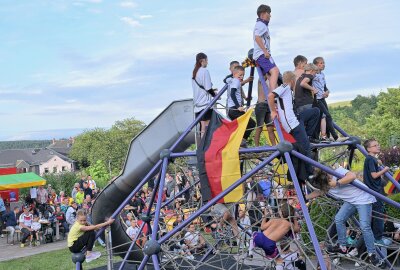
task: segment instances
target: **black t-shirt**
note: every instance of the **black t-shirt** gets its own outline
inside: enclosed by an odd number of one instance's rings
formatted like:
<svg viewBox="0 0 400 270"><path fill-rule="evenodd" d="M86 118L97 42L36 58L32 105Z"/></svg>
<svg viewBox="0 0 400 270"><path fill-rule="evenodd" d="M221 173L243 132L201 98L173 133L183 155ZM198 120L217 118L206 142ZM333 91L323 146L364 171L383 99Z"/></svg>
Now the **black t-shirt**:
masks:
<svg viewBox="0 0 400 270"><path fill-rule="evenodd" d="M88 186L88 188L84 189L84 198L86 198L86 195L90 195L91 198L93 198L93 194L92 189L91 190Z"/></svg>
<svg viewBox="0 0 400 270"><path fill-rule="evenodd" d="M368 187L377 192L381 194L384 194L384 188L382 182L382 177L377 177L379 178L374 179L371 174L373 172L378 172L379 170L378 162L376 158L370 155L367 155L364 164L364 170L363 174L364 178L364 182Z"/></svg>
<svg viewBox="0 0 400 270"><path fill-rule="evenodd" d="M304 78L309 78L310 81L308 83L311 87L312 85L312 81L314 77L312 74L307 74L303 73L298 79L296 83L295 90L295 107L297 108L304 105L313 104L314 99L312 94L310 90L302 87L300 84Z"/></svg>

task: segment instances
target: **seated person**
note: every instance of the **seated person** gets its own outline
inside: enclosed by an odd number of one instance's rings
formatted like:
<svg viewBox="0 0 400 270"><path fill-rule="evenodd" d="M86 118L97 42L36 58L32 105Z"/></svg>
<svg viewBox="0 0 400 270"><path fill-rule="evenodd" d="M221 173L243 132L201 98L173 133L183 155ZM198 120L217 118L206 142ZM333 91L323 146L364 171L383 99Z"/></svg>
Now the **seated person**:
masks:
<svg viewBox="0 0 400 270"><path fill-rule="evenodd" d="M134 240L137 238L136 240L137 245L141 247L145 244L146 240L146 239L143 235L141 238L139 234L138 236L140 230L136 219L132 219L130 223L130 227L127 228L126 232L131 239Z"/></svg>
<svg viewBox="0 0 400 270"><path fill-rule="evenodd" d="M32 230L30 238L31 238L31 242L33 242L33 238L37 239L36 240L36 245L39 245L41 240L39 236L39 233L41 228L41 224L39 222L39 218L38 216L34 216L33 219L33 223L32 221L31 228Z"/></svg>
<svg viewBox="0 0 400 270"><path fill-rule="evenodd" d="M31 227L33 219L33 215L29 212L29 207L25 206L23 208L23 213L20 215L19 220L19 226L21 229L22 234L21 245L22 249L25 245L26 241L31 235L32 230Z"/></svg>
<svg viewBox="0 0 400 270"><path fill-rule="evenodd" d="M17 221L17 217L20 211L19 207L14 207L14 210L12 211L6 212L2 217L6 224L6 229L9 233L12 240L11 245L15 244L14 243L14 236L15 230L18 230L19 228Z"/></svg>
<svg viewBox="0 0 400 270"><path fill-rule="evenodd" d="M69 231L69 226L66 220L66 218L64 212L62 211L60 206L56 206L56 209L54 213L54 216L59 225L60 225L64 228L64 232L63 234L65 238L65 234Z"/></svg>
<svg viewBox="0 0 400 270"><path fill-rule="evenodd" d="M113 223L114 219L110 218L105 222L95 225L88 225L86 217L86 213L82 209L77 211L76 220L72 227L68 236L68 246L69 250L73 253L80 253L86 247L86 262L89 262L98 258L101 256L101 252L92 252L93 247L95 240L96 235L95 230L105 227Z"/></svg>
<svg viewBox="0 0 400 270"><path fill-rule="evenodd" d="M195 252L199 252L203 249L205 248L206 244L204 239L203 236L202 236L198 230L197 232L194 224L190 224L188 230L185 235L184 237L184 241L190 251Z"/></svg>
<svg viewBox="0 0 400 270"><path fill-rule="evenodd" d="M376 201L374 196L350 184L350 183L354 181L366 187L362 182L356 179L356 175L352 172L341 167L338 167L335 171L345 176L340 179L331 176L319 169L312 180L312 185L319 190L316 190L306 196L307 199L311 199L323 195L327 193L337 199L343 200L344 202L335 217L335 221L338 237L338 244L332 247L328 247L328 251L332 253L349 254L349 249L347 248L346 231L346 221L357 212L358 212L360 226L368 253L368 258L370 263L377 267L385 268L385 264L383 260L378 259L375 249L374 240L374 236L371 227L372 204Z"/></svg>

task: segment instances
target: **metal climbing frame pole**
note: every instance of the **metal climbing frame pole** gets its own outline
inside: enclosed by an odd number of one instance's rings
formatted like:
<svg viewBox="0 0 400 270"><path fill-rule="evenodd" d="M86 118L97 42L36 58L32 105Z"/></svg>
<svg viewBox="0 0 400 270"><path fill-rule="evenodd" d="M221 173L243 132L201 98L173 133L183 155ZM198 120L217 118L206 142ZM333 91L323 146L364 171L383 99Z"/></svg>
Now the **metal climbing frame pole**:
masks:
<svg viewBox="0 0 400 270"><path fill-rule="evenodd" d="M391 181L398 191L400 191L400 185L393 177L390 173L386 172L384 175ZM366 149L359 144L356 144L357 149L365 156L369 155L368 154L366 150ZM335 128L344 136L349 137L349 135L342 129L337 125L334 123L333 123ZM380 170L381 169L384 167L380 166Z"/></svg>
<svg viewBox="0 0 400 270"><path fill-rule="evenodd" d="M295 172L291 158L288 152L285 152L284 154L288 167L290 173L292 177L292 181L294 184L303 213L312 241L320 266L322 270L327 270L326 266L322 252L320 248L318 239L315 232L304 198L302 195L302 191ZM262 86L266 95L267 100L268 98L268 88L261 70L258 66L257 69ZM279 124L278 119L273 119L274 123L276 129L281 143L284 142L283 134Z"/></svg>
<svg viewBox="0 0 400 270"><path fill-rule="evenodd" d="M112 245L112 241L111 230L109 226L107 226L107 227L105 230L105 236L107 255L107 270L113 270L113 262L112 257L113 259Z"/></svg>

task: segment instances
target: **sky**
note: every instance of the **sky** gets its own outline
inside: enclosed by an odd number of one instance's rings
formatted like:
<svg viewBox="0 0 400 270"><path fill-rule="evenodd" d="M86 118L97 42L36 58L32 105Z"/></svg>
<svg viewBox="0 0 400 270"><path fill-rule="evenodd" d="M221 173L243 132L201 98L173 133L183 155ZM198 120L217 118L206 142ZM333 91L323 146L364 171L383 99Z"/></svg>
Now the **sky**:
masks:
<svg viewBox="0 0 400 270"><path fill-rule="evenodd" d="M85 129L97 127L110 127L115 121L133 117L148 123L174 100L192 97L191 76L197 52L203 52L208 55L209 69L213 83L220 90L223 86L222 80L228 73L228 63L233 60L243 61L253 44L252 33L256 18L256 9L261 4L269 4L272 9L270 25L271 39L271 53L281 71L293 70L293 58L300 53L310 60L317 56L324 56L326 64L325 73L328 87L332 92L327 102L350 100L359 95L377 94L389 87L400 87L400 73L398 65L400 61L400 20L396 20L400 6L400 2L395 0L379 1L350 1L278 0L266 2L260 1L215 0L187 1L137 0L131 1L107 0L3 0L0 6L0 117L2 124L0 130L0 140L41 139L73 136Z"/></svg>

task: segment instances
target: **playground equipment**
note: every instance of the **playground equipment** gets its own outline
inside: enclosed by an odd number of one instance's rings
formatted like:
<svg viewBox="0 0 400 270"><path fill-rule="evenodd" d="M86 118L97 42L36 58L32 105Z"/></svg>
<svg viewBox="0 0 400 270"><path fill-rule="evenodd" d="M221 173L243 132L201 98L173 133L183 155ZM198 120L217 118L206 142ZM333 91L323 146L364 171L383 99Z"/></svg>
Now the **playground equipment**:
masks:
<svg viewBox="0 0 400 270"><path fill-rule="evenodd" d="M266 146L238 150L243 159L250 153L264 154L264 157L256 157L257 161L245 171L241 177L225 190L204 204L199 202L187 218L169 231L161 232L166 226L160 224L165 221L161 214L161 209L175 200L162 201L162 192L155 192L164 189L168 164L178 158L196 156L194 151L182 152L195 143L195 135L194 128L201 118L202 114L193 121L193 106L191 100L174 101L152 122L136 137L132 140L122 174L105 188L98 196L92 208L92 218L94 223L100 223L107 217L113 216L117 220L111 227L113 254L124 257L119 269L124 269L127 263L135 263L139 269L151 268L158 269L182 269L186 268L207 269L264 269L268 267L274 267L274 261L268 261L257 255L257 262L252 262L240 255L247 253L249 247L240 248L233 243L225 243L233 237L227 234L219 239L206 239L207 245L201 254L192 257L173 252L172 245L182 240L182 236L178 237L179 233L191 223L203 218L211 207L230 192L250 178L271 171L271 163L275 158L287 164L296 194L301 194L302 190L291 159L295 157L327 172L335 177L343 177L329 167L315 161L294 150L292 144L285 140L277 118L274 122L280 143L274 147ZM147 227L149 239L142 248L137 245L138 236L132 240L126 235L124 227L120 219L116 218L133 196L140 191L143 186L153 180L156 175L154 191L151 197L150 206L147 212L140 217L142 221L140 231ZM316 270L316 260L322 269L327 269L324 257L309 210L302 196L298 196L301 213L300 219L304 222L303 228L307 228L303 234L308 235L309 240L306 244L302 239L293 239L291 243L296 244L308 264ZM348 161L351 166L356 148L365 154L365 150L360 145L360 140L352 136L349 141L327 144L313 144L314 149L345 146L349 148ZM357 187L400 209L400 204L360 185L352 183ZM225 92L228 86L224 86L204 111L212 107ZM399 191L399 185L390 174L384 174ZM330 199L325 199L324 203L330 207L337 207L337 203ZM349 135L339 127L334 126L344 137ZM262 80L264 91L269 92L264 80ZM174 195L176 198L193 186ZM369 266L363 261L358 259L362 267ZM248 197L243 197L242 204L248 203ZM357 229L356 220L350 225ZM378 250L379 254L386 259L384 255ZM390 262L386 260L387 264L392 268ZM103 234L103 229L97 235ZM244 228L244 235L248 234ZM257 69L261 76L261 71Z"/></svg>

